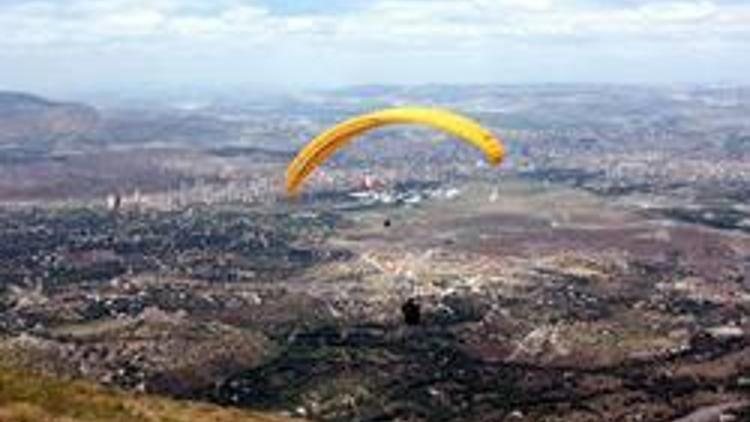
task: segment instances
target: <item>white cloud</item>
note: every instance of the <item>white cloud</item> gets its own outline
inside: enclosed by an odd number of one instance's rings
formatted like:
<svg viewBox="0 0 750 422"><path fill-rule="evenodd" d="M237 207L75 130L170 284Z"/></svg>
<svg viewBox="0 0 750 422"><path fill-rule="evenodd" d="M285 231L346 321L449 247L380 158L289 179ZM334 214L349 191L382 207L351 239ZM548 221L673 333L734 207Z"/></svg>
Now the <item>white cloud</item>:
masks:
<svg viewBox="0 0 750 422"><path fill-rule="evenodd" d="M286 14L257 0L35 0L0 4L0 83L50 75L42 66L65 72L61 80L80 80L82 84L97 78L171 80L181 73L184 80L246 79L361 80L393 79L411 71L414 80L430 77L439 80L490 80L498 74L541 80L575 73L581 77L621 71L622 79L634 73L648 75L648 65L670 70L666 78L700 69L707 75L720 74L746 74L742 67L750 62L747 46L750 39L750 4L717 0L362 0L354 10L327 10L320 7L311 12Z"/></svg>
<svg viewBox="0 0 750 422"><path fill-rule="evenodd" d="M691 23L709 18L716 14L719 10L716 4L707 1L689 2L684 0L679 2L655 3L641 6L638 11L646 20L657 22L670 22Z"/></svg>
<svg viewBox="0 0 750 422"><path fill-rule="evenodd" d="M556 4L553 0L466 0L467 2L472 3L483 11L493 10L499 10L529 12L543 12L553 10ZM561 2L557 2L558 6Z"/></svg>
<svg viewBox="0 0 750 422"><path fill-rule="evenodd" d="M337 14L281 15L273 14L260 2L222 1L207 9L198 7L194 0L71 0L64 3L41 0L0 7L0 42L7 47L58 43L93 42L105 43L136 38L155 38L226 37L255 35L271 42L281 41L293 35L327 36L328 42L348 44L352 41L388 45L414 45L439 47L445 43L468 44L500 38L559 37L561 42L566 37L651 37L655 39L683 34L724 34L728 37L750 33L750 7L736 4L721 6L708 0L664 2L660 1L631 6L604 7L582 6L580 2L544 0L374 0L357 13Z"/></svg>
<svg viewBox="0 0 750 422"><path fill-rule="evenodd" d="M104 35L111 34L111 36L145 36L158 32L161 25L168 19L163 14L156 10L144 9L139 10L131 10L115 13L105 14L98 18L93 23L93 32Z"/></svg>

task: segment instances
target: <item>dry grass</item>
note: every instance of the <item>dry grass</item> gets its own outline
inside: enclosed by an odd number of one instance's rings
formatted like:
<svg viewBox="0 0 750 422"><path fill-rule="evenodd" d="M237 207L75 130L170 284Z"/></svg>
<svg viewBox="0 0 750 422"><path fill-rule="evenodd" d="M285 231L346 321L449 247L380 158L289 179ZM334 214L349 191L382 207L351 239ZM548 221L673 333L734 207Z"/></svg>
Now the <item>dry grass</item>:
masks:
<svg viewBox="0 0 750 422"><path fill-rule="evenodd" d="M74 381L65 381L14 370L0 368L0 422L87 422L102 421L125 422L186 422L190 421L225 422L291 422L291 420L276 416L217 407L211 405L187 402L180 402L154 397L140 396L108 390L84 382Z"/></svg>

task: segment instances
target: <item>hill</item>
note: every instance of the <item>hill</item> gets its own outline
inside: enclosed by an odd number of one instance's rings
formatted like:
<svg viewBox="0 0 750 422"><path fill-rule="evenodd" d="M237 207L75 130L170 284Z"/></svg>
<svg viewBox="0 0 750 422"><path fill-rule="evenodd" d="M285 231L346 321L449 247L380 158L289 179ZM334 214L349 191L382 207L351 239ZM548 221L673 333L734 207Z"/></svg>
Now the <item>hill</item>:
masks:
<svg viewBox="0 0 750 422"><path fill-rule="evenodd" d="M141 396L108 390L78 381L66 381L40 376L5 368L0 368L0 422L83 422L106 421L129 422L185 422L192 421L225 422L293 422L292 420L272 415L220 408L216 406L194 403L181 402L153 397Z"/></svg>
<svg viewBox="0 0 750 422"><path fill-rule="evenodd" d="M22 93L0 91L0 145L7 144L26 144L32 142L49 141L84 135L91 132L99 122L99 114L94 108L81 104L57 102L33 95Z"/></svg>

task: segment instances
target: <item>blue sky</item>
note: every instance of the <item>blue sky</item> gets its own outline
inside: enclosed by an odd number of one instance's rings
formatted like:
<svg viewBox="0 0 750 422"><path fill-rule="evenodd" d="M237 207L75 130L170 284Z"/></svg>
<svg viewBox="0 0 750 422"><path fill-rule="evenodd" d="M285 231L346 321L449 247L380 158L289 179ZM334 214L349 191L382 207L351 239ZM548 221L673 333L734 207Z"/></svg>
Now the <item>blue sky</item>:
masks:
<svg viewBox="0 0 750 422"><path fill-rule="evenodd" d="M147 87L219 89L299 89L373 83L506 83L585 82L670 84L675 83L750 83L750 3L732 0L251 0L2 0L0 8L0 88L52 93L138 90Z"/></svg>
<svg viewBox="0 0 750 422"><path fill-rule="evenodd" d="M267 0L263 2L271 12L279 14L308 14L312 13L327 14L336 14L349 13L361 10L366 3L359 0Z"/></svg>

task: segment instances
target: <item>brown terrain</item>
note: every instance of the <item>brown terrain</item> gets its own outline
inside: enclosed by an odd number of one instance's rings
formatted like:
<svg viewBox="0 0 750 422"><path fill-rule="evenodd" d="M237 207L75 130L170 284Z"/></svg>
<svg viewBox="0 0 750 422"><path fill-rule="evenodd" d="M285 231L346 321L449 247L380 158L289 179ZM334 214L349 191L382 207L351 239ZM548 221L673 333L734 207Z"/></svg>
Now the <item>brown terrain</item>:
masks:
<svg viewBox="0 0 750 422"><path fill-rule="evenodd" d="M399 157L397 147L381 158L363 146L336 157L298 200L289 201L281 191L283 170L293 148L270 149L257 120L220 125L215 117L188 118L163 112L140 118L109 113L95 126L102 145L72 134L38 150L21 149L15 139L0 170L0 346L5 366L64 379L81 379L138 394L156 394L232 408L260 409L284 416L324 421L750 421L750 218L742 174L704 171L726 151L706 149L697 174L681 174L694 167L670 164L670 174L600 173L598 155L617 165L640 157L603 136L601 143L559 140L553 145L563 153L534 156L535 143L518 138L536 169L489 170L442 144L428 160L406 150L412 162ZM204 144L202 138L165 145L150 137L166 131L177 139L194 131L211 140L252 130L264 147ZM298 135L313 131L320 119L285 111L273 116L273 130ZM424 312L421 326L404 326L399 308L408 297L418 298ZM362 188L363 174L384 175L373 189ZM743 143L731 142L736 163L744 160ZM689 144L701 134L688 119ZM46 410L31 409L28 414L57 420ZM69 117L70 127L89 134L86 126ZM316 123L310 127L299 124L305 117ZM145 122L137 131L129 121ZM182 402L169 402L175 412ZM104 135L115 128L119 137Z"/></svg>

